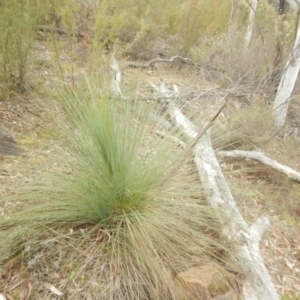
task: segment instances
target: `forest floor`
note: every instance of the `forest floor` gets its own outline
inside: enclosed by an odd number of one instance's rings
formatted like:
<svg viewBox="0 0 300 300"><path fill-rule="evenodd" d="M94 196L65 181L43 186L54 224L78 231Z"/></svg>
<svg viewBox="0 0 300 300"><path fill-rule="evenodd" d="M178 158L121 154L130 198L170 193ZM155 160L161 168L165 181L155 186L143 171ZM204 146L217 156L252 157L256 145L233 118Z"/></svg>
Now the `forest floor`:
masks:
<svg viewBox="0 0 300 300"><path fill-rule="evenodd" d="M250 222L262 215L267 216L271 222L270 230L264 235L260 245L267 269L282 299L300 299L300 190L299 183L293 182L284 175L272 169L257 162L243 159L220 159L220 163L238 206L246 221ZM26 93L19 98L14 96L7 100L0 102L0 120L4 130L14 137L25 151L19 157L0 157L0 193L6 193L13 192L14 187L27 180L26 173L26 168L35 168L44 161L44 157L51 156L51 151L60 151L56 146L56 141L49 132L49 125L43 121L43 111L35 99L34 93ZM158 85L161 78L169 87L176 83L186 97L187 109L204 117L208 115L226 92L225 88L204 69L196 69L192 66L182 64L160 63L153 68L141 69L124 69L122 86L125 95L134 85L139 96L146 99L151 94L150 81ZM284 136L279 134L271 136L267 143L259 143L255 145L261 129L255 126L255 120L247 123L247 118L245 124L239 119L238 127L247 133L247 146L249 151L249 139L253 149L258 149L269 157L300 172L300 142L292 134ZM27 272L25 278L22 274L24 265L4 273L0 266L0 293L5 290L12 299L56 299L60 292L55 290L54 285L43 294L33 292L43 290L47 281L43 283L36 279L34 272ZM51 85L55 80L51 73L54 68L54 63L45 45L41 44L36 47L37 56L41 62L41 69L32 71L31 77L37 80L39 84ZM252 108L243 97L235 95L229 95L229 104L220 118L226 119L235 114L251 113ZM297 117L300 113L296 104L292 104L291 118L290 123L298 122ZM81 78L85 72L84 67L78 67L72 76L76 78ZM230 150L235 149L232 142ZM239 149L243 150L243 145L239 145ZM49 273L56 273L53 269ZM29 294L31 298L25 298Z"/></svg>

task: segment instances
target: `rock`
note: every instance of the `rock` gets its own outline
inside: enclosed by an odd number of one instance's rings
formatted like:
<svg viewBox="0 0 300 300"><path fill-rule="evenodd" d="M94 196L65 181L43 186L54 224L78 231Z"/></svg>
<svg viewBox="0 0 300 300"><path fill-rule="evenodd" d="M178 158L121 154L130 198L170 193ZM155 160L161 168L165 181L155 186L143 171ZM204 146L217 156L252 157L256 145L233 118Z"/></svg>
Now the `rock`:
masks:
<svg viewBox="0 0 300 300"><path fill-rule="evenodd" d="M238 299L235 293L231 287L228 280L226 276L222 271L211 265L205 265L201 266L196 266L177 274L175 278L175 283L178 288L179 293L182 298L180 299L197 300L228 300L226 299L234 300Z"/></svg>

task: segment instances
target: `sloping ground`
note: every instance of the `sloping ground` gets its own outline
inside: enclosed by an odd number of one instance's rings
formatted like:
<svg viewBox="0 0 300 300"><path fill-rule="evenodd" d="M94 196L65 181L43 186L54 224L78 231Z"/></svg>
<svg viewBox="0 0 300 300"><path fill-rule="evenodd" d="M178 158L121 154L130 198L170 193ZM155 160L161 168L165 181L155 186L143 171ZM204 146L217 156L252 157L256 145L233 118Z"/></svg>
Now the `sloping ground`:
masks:
<svg viewBox="0 0 300 300"><path fill-rule="evenodd" d="M240 209L246 220L253 220L262 214L269 217L272 224L270 231L263 238L261 246L267 268L276 286L278 293L285 299L300 299L300 191L299 184L290 181L285 176L258 163L249 161L224 159L221 163L225 174ZM37 105L33 96L25 96L23 101L11 99L0 103L0 118L6 131L10 133L25 150L20 156L0 156L0 191L2 195L13 192L14 187L24 183L31 178L29 172L39 172L39 165L45 163L52 152L61 152L60 146L54 141L57 137L54 133L48 130L48 125L43 118L43 110ZM132 87L136 88L140 98L150 101L154 96L149 84L151 82L158 84L161 78L169 85L176 84L181 88L182 98L177 100L185 105L185 109L196 122L208 116L213 107L226 92L215 82L208 81L205 70L198 70L190 66L178 64L161 64L156 67L143 70L137 69L128 69L124 71L124 94L127 90L132 94ZM4 273L1 264L0 293L3 289L15 299L28 299L29 295L34 299L52 299L60 295L60 291L55 288L62 279L50 262L45 259L43 270L27 269L27 261ZM275 136L267 143L258 146L262 152L276 160L300 171L299 142L291 135L284 138ZM237 103L233 96L224 114L220 119L220 123L225 124L230 115L242 113L240 109L252 110L250 106L245 108L244 103ZM50 58L43 58L48 62L46 66L35 72L31 76L39 76L39 72L44 74L38 79L50 85L56 79L51 77ZM244 127L248 129L247 136L260 135L256 128L251 128L251 122ZM231 140L228 147L233 149L237 145L242 149L243 145L249 145L244 141L242 145ZM71 291L74 299L80 299L81 290ZM5 216L5 208L0 207L0 215ZM40 48L39 53L45 54L45 48ZM83 70L78 70L78 77L82 76ZM73 266L69 266L71 275ZM255 140L251 138L252 147Z"/></svg>

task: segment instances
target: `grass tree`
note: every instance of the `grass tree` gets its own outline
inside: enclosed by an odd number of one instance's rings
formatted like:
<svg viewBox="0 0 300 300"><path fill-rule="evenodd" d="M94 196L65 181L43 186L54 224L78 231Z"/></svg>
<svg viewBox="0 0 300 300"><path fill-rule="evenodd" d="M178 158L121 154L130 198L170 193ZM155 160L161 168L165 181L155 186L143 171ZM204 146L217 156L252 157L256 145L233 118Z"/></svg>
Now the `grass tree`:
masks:
<svg viewBox="0 0 300 300"><path fill-rule="evenodd" d="M10 268L23 261L27 269L41 269L45 262L59 274L60 280L54 281L57 288L64 291L68 299L91 297L102 299L177 299L178 295L172 279L176 274L194 264L208 263L218 256L220 261L219 251L225 249L218 241L218 233L222 230L210 207L203 200L201 187L194 177L190 175L188 166L183 166L178 175L162 185L171 168L184 151L170 141L156 135L157 125L151 122L151 112L156 110L156 105L135 100L122 100L111 97L100 84L88 79L72 87L64 87L60 92L56 93L55 124L61 130L58 150L54 151L44 163L44 168L32 174L28 171L29 180L15 190L13 194L7 194L0 199L0 207L5 207L5 216L0 219L0 254L4 268ZM84 289L84 296L67 291L66 287L75 282L76 286Z"/></svg>

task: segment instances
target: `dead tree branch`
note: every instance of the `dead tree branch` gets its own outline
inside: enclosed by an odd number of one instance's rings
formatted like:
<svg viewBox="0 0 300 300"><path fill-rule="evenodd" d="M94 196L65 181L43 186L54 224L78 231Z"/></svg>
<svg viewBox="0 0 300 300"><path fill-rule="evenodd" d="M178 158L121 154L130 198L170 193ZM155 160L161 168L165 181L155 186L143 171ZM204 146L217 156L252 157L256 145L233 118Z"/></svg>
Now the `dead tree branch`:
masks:
<svg viewBox="0 0 300 300"><path fill-rule="evenodd" d="M199 131L194 139L186 149L180 160L179 160L171 170L170 172L161 185L162 186L166 184L177 172L181 166L193 150L195 146L201 138L212 125L215 120L221 112L225 106L226 102L224 101L217 111L208 119ZM180 115L177 110L178 108L172 104L171 104L169 108L173 110L172 115L177 117L177 119ZM184 124L189 126L189 122L188 124Z"/></svg>
<svg viewBox="0 0 300 300"><path fill-rule="evenodd" d="M281 164L276 161L271 159L263 154L263 153L256 151L248 151L234 150L232 151L218 151L217 154L224 157L243 158L255 160L260 162L261 163L269 166L276 170L285 174L290 178L295 181L300 182L300 173L287 166Z"/></svg>
<svg viewBox="0 0 300 300"><path fill-rule="evenodd" d="M241 292L244 300L278 300L279 298L265 266L260 252L259 243L263 234L268 228L270 224L268 218L264 216L260 217L253 224L248 225L243 218L238 208L225 179L214 151L208 133L204 131L204 134L200 135L201 131L191 122L185 116L174 104L170 105L169 113L182 130L187 137L194 141L193 146L194 159L207 199L215 210L224 228L222 234L227 243L232 246L235 251L234 261L245 271L245 274L249 274L246 278Z"/></svg>
<svg viewBox="0 0 300 300"><path fill-rule="evenodd" d="M269 276L259 249L259 243L263 234L269 226L269 222L268 218L263 216L259 218L252 224L248 225L243 218L239 210L223 175L210 141L209 135L205 134L194 149L194 158L201 181L208 200L214 208L219 216L221 221L224 225L223 236L229 243L233 245L236 255L235 259L239 265L245 272L249 274L246 279L242 291L244 299L249 300L257 300L264 299L272 300L279 299L274 286ZM192 138L197 132L195 132L189 136Z"/></svg>

